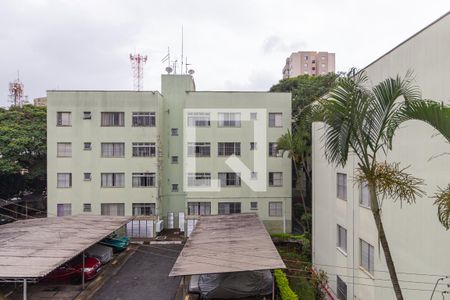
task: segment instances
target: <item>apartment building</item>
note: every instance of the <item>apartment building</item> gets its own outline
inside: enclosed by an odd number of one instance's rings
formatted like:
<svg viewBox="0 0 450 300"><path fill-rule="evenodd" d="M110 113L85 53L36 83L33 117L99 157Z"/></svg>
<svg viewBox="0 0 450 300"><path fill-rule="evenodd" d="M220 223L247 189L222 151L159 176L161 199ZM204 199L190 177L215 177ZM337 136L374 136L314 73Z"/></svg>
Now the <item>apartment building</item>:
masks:
<svg viewBox="0 0 450 300"><path fill-rule="evenodd" d="M301 75L310 75L314 76L319 75L323 75L335 72L335 53L324 52L306 51L299 51L291 54L290 57L286 58L286 62L284 67L282 71L283 75L283 79L295 77Z"/></svg>
<svg viewBox="0 0 450 300"><path fill-rule="evenodd" d="M48 91L48 210L50 214L61 215L84 213L108 215L153 216L156 220L163 220L165 227L186 230L189 222L196 219L200 214L224 214L256 211L270 231L279 232L291 230L291 161L286 157L282 157L276 148L276 140L290 128L291 112L291 97L289 93L196 91L192 75L162 75L162 92L112 91Z"/></svg>
<svg viewBox="0 0 450 300"><path fill-rule="evenodd" d="M329 283L337 299L395 299L394 293L381 247L379 247L376 227L372 216L367 188L355 185L353 181L357 159L352 156L344 168L336 168L328 164L324 156L322 143L323 125L316 122L313 127L313 261L316 268L324 270L328 273ZM427 195L419 199L412 205L403 204L387 199L383 202L382 218L402 290L405 299L429 299L436 283L435 299L443 297L442 291L448 291L449 279L438 280L450 273L450 241L449 234L437 220L437 207L433 205L432 195L436 192L438 187L445 187L450 181L450 156L441 154L450 152L450 145L429 126L421 122L410 122L404 123L394 139L393 150L384 158L389 162L400 162L402 167L410 166L408 172L425 180L424 189ZM420 88L425 99L431 99L450 104L450 87L448 83L450 76L450 14L448 13L373 62L365 68L371 83L375 84L389 77L404 76L408 70L413 70L416 83Z"/></svg>

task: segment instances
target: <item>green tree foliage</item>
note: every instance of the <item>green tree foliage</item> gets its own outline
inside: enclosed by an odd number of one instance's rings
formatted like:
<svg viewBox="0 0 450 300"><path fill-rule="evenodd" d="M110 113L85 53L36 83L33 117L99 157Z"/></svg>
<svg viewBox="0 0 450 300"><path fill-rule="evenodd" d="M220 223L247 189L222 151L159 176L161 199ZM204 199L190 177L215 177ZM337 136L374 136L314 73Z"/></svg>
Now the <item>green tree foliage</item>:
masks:
<svg viewBox="0 0 450 300"><path fill-rule="evenodd" d="M0 108L0 198L5 198L20 194L25 191L36 192L41 192L45 189L46 183L46 108L26 105L22 108L18 107L12 107L8 109Z"/></svg>

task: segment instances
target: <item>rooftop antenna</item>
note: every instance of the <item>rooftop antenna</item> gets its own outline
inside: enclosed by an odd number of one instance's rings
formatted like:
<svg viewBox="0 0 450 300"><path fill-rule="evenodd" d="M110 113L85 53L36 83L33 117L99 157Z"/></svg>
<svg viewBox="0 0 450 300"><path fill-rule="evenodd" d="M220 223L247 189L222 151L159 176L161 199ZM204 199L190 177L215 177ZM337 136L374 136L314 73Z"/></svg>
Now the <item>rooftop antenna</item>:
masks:
<svg viewBox="0 0 450 300"><path fill-rule="evenodd" d="M182 24L181 37L181 74L183 74L183 64L184 48L184 33L183 26Z"/></svg>
<svg viewBox="0 0 450 300"><path fill-rule="evenodd" d="M170 54L170 47L168 47L168 50L167 55L160 61L163 63L167 61L167 65L166 69L165 69L168 74L170 74L173 70L172 65L171 67Z"/></svg>
<svg viewBox="0 0 450 300"><path fill-rule="evenodd" d="M13 106L17 106L22 107L25 101L26 101L26 97L24 95L24 84L20 81L19 70L17 73L17 79L12 82L9 83L9 98L12 103Z"/></svg>
<svg viewBox="0 0 450 300"><path fill-rule="evenodd" d="M173 68L174 74L178 74L176 73L177 67L177 62L179 61L175 60L173 63Z"/></svg>
<svg viewBox="0 0 450 300"><path fill-rule="evenodd" d="M147 61L147 55L135 54L130 54L130 56L129 56L132 66L133 77L134 85L134 89L140 92L143 88L143 69L144 65Z"/></svg>

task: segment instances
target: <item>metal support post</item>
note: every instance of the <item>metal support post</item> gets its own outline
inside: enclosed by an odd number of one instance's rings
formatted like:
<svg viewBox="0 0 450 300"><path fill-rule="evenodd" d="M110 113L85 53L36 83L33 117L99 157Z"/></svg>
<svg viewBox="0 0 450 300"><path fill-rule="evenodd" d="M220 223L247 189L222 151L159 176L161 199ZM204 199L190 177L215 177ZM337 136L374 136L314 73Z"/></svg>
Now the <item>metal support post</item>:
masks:
<svg viewBox="0 0 450 300"><path fill-rule="evenodd" d="M27 300L27 279L24 279L23 284L23 300Z"/></svg>
<svg viewBox="0 0 450 300"><path fill-rule="evenodd" d="M82 255L82 290L86 289L85 288L85 253L83 250Z"/></svg>

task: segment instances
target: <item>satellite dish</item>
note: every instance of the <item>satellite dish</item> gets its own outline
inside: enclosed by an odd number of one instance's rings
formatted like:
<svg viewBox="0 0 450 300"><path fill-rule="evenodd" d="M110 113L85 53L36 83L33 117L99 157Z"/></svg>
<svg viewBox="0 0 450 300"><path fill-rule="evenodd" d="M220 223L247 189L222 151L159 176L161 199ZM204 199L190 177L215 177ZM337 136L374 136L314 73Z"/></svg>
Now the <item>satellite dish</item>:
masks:
<svg viewBox="0 0 450 300"><path fill-rule="evenodd" d="M188 72L189 75L192 75L196 72L192 69L190 69Z"/></svg>
<svg viewBox="0 0 450 300"><path fill-rule="evenodd" d="M165 68L167 69L165 69L168 74L172 73L173 69L169 66L167 67Z"/></svg>

